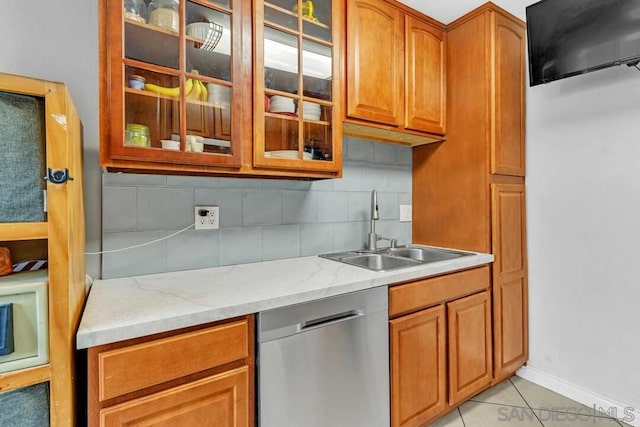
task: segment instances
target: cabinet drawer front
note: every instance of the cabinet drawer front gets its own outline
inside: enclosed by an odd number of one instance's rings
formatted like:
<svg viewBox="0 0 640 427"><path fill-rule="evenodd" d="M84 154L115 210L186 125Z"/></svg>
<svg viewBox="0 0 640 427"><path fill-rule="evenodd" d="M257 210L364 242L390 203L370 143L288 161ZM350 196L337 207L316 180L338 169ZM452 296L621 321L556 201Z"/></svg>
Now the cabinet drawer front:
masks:
<svg viewBox="0 0 640 427"><path fill-rule="evenodd" d="M178 427L187 427L203 425L226 427L245 427L249 425L248 406L249 389L248 384L248 369L247 366L210 377L112 407L100 411L100 426L145 425L156 425Z"/></svg>
<svg viewBox="0 0 640 427"><path fill-rule="evenodd" d="M100 353L98 357L99 397L101 401L208 369L247 357L249 353L248 332L248 320L225 324L123 348L116 349Z"/></svg>
<svg viewBox="0 0 640 427"><path fill-rule="evenodd" d="M393 317L401 314L408 313L424 308L487 289L490 285L490 273L489 266L418 281L402 285L393 286L389 288L389 316Z"/></svg>

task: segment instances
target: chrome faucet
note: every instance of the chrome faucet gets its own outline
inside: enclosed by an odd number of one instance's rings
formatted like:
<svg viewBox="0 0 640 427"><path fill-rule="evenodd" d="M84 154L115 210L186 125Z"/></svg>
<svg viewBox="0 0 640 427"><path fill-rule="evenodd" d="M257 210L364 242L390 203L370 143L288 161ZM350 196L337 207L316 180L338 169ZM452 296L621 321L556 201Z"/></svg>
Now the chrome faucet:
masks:
<svg viewBox="0 0 640 427"><path fill-rule="evenodd" d="M391 249L397 247L397 239L392 239L380 236L375 232L375 221L379 219L379 214L377 200L377 191L372 189L371 198L371 204L370 227L370 231L368 234L368 250L377 250L377 240L389 240Z"/></svg>

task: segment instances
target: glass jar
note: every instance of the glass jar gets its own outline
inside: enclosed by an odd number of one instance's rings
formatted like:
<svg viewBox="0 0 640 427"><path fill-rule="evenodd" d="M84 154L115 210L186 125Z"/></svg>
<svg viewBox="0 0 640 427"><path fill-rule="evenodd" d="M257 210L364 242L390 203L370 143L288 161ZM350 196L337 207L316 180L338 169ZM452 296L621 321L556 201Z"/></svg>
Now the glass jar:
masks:
<svg viewBox="0 0 640 427"><path fill-rule="evenodd" d="M179 0L152 0L149 4L148 8L149 18L149 23L153 25L171 30L178 33L179 25Z"/></svg>
<svg viewBox="0 0 640 427"><path fill-rule="evenodd" d="M124 17L127 19L134 20L134 21L146 23L147 13L147 8L144 0L124 0Z"/></svg>

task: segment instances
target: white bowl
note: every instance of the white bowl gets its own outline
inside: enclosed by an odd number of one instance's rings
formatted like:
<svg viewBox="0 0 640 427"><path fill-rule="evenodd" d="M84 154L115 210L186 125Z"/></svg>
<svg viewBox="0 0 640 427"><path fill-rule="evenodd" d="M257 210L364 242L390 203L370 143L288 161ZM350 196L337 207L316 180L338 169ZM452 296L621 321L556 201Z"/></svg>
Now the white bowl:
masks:
<svg viewBox="0 0 640 427"><path fill-rule="evenodd" d="M180 143L179 141L169 140L161 140L162 147L163 149L172 150L179 150L180 148Z"/></svg>

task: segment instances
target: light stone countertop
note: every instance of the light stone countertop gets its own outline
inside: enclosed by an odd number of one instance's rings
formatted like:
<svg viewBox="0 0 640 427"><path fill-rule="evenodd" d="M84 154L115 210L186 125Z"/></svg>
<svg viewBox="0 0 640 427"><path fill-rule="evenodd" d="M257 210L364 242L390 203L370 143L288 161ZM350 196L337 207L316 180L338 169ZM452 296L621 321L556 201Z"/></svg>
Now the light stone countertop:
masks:
<svg viewBox="0 0 640 427"><path fill-rule="evenodd" d="M493 255L477 253L473 255L386 272L377 272L314 256L228 266L94 281L92 286L77 334L77 348L81 349L201 324L365 289L418 279L469 268L493 262Z"/></svg>

